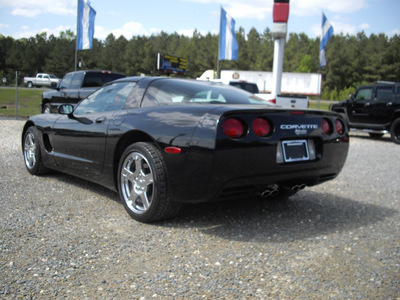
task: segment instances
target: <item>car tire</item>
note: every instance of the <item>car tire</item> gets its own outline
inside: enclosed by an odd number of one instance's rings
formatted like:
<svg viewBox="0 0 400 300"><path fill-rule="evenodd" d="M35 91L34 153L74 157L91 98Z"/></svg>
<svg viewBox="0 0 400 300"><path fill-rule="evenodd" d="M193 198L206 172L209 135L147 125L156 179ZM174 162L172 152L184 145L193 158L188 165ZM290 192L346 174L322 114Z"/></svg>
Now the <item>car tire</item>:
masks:
<svg viewBox="0 0 400 300"><path fill-rule="evenodd" d="M391 137L392 141L396 143L396 144L400 144L400 118L397 118L392 124L390 130Z"/></svg>
<svg viewBox="0 0 400 300"><path fill-rule="evenodd" d="M31 126L26 131L24 135L23 142L23 149L24 159L25 165L29 173L33 175L41 175L47 173L48 169L43 165L39 140L38 136L39 136L37 131L35 127Z"/></svg>
<svg viewBox="0 0 400 300"><path fill-rule="evenodd" d="M51 113L51 107L49 103L46 103L43 107L43 113L47 114Z"/></svg>
<svg viewBox="0 0 400 300"><path fill-rule="evenodd" d="M179 211L180 203L172 202L169 197L166 171L164 161L160 152L154 144L139 142L131 145L125 150L121 157L118 170L118 186L119 194L125 208L131 217L139 222L148 223L169 219L175 217Z"/></svg>
<svg viewBox="0 0 400 300"><path fill-rule="evenodd" d="M32 82L28 82L27 85L28 88L32 88L33 87L33 83Z"/></svg>

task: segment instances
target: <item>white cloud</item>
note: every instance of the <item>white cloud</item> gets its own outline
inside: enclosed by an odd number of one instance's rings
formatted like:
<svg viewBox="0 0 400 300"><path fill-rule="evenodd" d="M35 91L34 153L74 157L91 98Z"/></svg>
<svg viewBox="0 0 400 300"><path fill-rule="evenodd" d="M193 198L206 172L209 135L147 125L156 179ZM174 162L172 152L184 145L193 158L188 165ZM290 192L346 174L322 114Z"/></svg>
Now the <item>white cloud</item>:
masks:
<svg viewBox="0 0 400 300"><path fill-rule="evenodd" d="M39 0L41 1L33 0L17 0L19 1L11 0L0 0L0 8L11 8L12 12L12 15L17 16L30 17L34 17L38 15L43 14L50 13L60 15L72 15L76 14L76 8L77 2L73 0Z"/></svg>
<svg viewBox="0 0 400 300"><path fill-rule="evenodd" d="M317 1L313 0L300 0L296 1L292 1L290 4L290 12L296 15L301 16L308 16L317 15L321 13L321 11L337 13L352 13L364 9L368 7L367 0L350 1L348 0L321 0Z"/></svg>
<svg viewBox="0 0 400 300"><path fill-rule="evenodd" d="M73 29L69 26L59 26L55 28L43 28L39 31L35 30L29 30L32 28L28 26L21 26L22 31L18 32L16 32L13 36L13 38L17 39L34 37L38 34L43 33L41 32L46 32L48 38L50 35L59 36L60 32L64 32L68 30L72 30L74 31L76 29Z"/></svg>
<svg viewBox="0 0 400 300"><path fill-rule="evenodd" d="M148 29L150 30L145 29L143 25L141 23L137 22L126 22L122 27L122 28L110 30L105 30L104 27L100 26L95 26L95 32L94 37L98 39L102 40L106 39L107 36L112 33L116 38L120 37L122 34L126 39L130 40L133 36L142 35L152 35L150 34L161 32L161 30L154 28Z"/></svg>
<svg viewBox="0 0 400 300"><path fill-rule="evenodd" d="M370 28L370 25L368 23L364 23L360 25L359 24L359 28L362 30L365 30Z"/></svg>
<svg viewBox="0 0 400 300"><path fill-rule="evenodd" d="M337 13L352 13L363 9L368 8L367 0L359 0L355 1L345 0L295 0L290 2L290 13L299 16L306 16L319 15L323 11L327 11ZM245 1L241 0L221 0L216 2L222 5L233 17L238 19L243 18L250 18L263 19L271 15L273 4L273 0L249 0ZM216 0L186 0L184 1L210 4L215 4Z"/></svg>
<svg viewBox="0 0 400 300"><path fill-rule="evenodd" d="M393 30L388 32L385 34L389 37L393 37L395 35L400 35L400 29L395 29Z"/></svg>
<svg viewBox="0 0 400 300"><path fill-rule="evenodd" d="M9 25L0 23L0 28L9 28L10 26Z"/></svg>
<svg viewBox="0 0 400 300"><path fill-rule="evenodd" d="M33 9L21 8L17 8L13 10L11 14L15 16L17 16L28 17L33 18L42 13L43 12L39 9Z"/></svg>
<svg viewBox="0 0 400 300"><path fill-rule="evenodd" d="M273 4L273 0L250 0L246 1L240 0L221 0L217 2L217 3L221 4L226 11L235 19L249 18L258 19L265 19L266 17L271 15ZM189 2L194 2L206 4L216 4L215 0L183 0Z"/></svg>

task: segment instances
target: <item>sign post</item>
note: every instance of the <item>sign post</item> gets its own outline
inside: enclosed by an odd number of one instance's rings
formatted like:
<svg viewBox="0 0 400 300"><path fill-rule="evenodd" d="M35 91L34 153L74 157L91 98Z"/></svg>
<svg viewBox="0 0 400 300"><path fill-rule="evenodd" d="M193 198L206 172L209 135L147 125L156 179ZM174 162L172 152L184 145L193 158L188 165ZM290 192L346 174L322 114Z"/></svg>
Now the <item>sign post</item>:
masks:
<svg viewBox="0 0 400 300"><path fill-rule="evenodd" d="M273 80L272 95L274 99L281 93L281 84L283 68L284 47L287 34L287 23L289 15L289 0L274 0L273 13L273 29L272 31L274 39L274 50L273 73Z"/></svg>
<svg viewBox="0 0 400 300"><path fill-rule="evenodd" d="M18 119L18 71L16 71L16 88L15 97L16 113L16 119Z"/></svg>

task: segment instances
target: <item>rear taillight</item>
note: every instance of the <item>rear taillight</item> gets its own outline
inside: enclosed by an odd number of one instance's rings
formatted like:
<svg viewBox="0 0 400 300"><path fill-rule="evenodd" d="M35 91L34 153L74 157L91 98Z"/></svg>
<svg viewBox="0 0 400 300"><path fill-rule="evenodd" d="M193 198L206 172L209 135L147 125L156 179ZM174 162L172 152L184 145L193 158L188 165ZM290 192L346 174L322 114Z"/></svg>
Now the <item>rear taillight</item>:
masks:
<svg viewBox="0 0 400 300"><path fill-rule="evenodd" d="M331 122L327 119L325 118L321 120L321 127L324 133L327 134L331 134L332 132L332 127Z"/></svg>
<svg viewBox="0 0 400 300"><path fill-rule="evenodd" d="M337 119L335 121L335 126L336 132L340 135L344 133L344 125L341 120Z"/></svg>
<svg viewBox="0 0 400 300"><path fill-rule="evenodd" d="M252 125L252 129L254 133L258 136L263 137L269 136L271 133L272 126L271 125L268 121L262 118L257 118L253 120Z"/></svg>
<svg viewBox="0 0 400 300"><path fill-rule="evenodd" d="M242 137L245 131L245 128L243 124L240 120L232 118L230 119L228 119L223 123L222 127L224 134L231 138L238 138Z"/></svg>
<svg viewBox="0 0 400 300"><path fill-rule="evenodd" d="M276 104L276 99L272 99L270 100L267 101L274 104Z"/></svg>

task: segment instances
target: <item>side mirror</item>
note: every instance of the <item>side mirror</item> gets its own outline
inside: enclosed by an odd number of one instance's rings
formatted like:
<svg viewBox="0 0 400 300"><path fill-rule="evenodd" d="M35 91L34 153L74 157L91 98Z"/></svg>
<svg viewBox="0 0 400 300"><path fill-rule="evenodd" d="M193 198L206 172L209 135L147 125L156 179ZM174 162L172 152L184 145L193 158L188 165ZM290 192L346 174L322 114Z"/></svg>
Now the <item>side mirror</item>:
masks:
<svg viewBox="0 0 400 300"><path fill-rule="evenodd" d="M64 115L72 115L74 111L74 106L70 104L63 104L58 107L58 113Z"/></svg>

